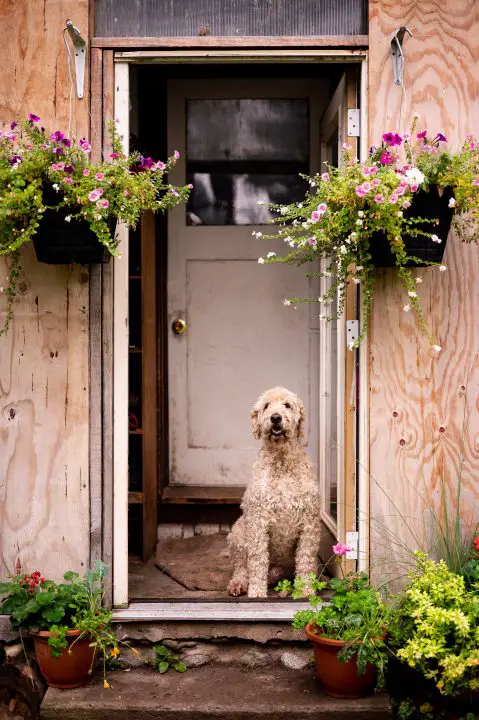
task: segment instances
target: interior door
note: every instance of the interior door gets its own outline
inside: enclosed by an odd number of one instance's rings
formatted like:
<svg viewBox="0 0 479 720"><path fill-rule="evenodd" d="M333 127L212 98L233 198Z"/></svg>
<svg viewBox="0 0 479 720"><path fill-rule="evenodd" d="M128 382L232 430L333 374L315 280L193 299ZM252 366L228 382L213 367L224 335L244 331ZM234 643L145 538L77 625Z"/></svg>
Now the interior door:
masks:
<svg viewBox="0 0 479 720"><path fill-rule="evenodd" d="M325 81L248 80L170 81L168 92L168 149L187 148L169 179L179 184L190 181L194 186L188 207L177 207L169 216L168 269L170 485L246 486L258 446L251 434L249 411L260 392L279 384L301 395L307 410L306 444L314 462L318 461L319 372L319 321L317 304L300 304L295 308L283 306L285 296L318 296L319 278L307 278L304 269L281 264L260 264L257 259L270 253L285 254L285 244L253 236L253 232L265 234L273 230L267 222L273 217L267 203L300 200L306 189L298 173L314 173L319 167L319 123L325 104Z"/></svg>

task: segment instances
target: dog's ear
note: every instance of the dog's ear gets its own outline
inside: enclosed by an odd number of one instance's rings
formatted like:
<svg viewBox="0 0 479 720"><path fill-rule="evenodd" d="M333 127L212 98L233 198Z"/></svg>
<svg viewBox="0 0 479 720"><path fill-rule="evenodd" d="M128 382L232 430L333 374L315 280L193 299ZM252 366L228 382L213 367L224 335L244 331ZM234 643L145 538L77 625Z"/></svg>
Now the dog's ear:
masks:
<svg viewBox="0 0 479 720"><path fill-rule="evenodd" d="M258 418L260 406L257 402L253 407L250 414L252 422L252 428L253 436L257 439L261 439L261 430Z"/></svg>
<svg viewBox="0 0 479 720"><path fill-rule="evenodd" d="M298 438L302 438L304 435L305 410L303 404L300 400L299 407L299 418L296 431L297 435Z"/></svg>

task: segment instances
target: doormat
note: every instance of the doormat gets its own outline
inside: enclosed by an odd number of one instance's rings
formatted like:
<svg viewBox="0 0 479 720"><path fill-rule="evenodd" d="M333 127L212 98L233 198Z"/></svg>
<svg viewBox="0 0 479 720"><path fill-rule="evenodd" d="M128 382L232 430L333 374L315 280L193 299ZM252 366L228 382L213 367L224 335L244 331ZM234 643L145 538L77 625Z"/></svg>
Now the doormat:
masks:
<svg viewBox="0 0 479 720"><path fill-rule="evenodd" d="M198 536L182 539L159 540L157 545L155 566L189 590L216 591L225 591L232 574L232 569L227 551L226 534L219 534Z"/></svg>

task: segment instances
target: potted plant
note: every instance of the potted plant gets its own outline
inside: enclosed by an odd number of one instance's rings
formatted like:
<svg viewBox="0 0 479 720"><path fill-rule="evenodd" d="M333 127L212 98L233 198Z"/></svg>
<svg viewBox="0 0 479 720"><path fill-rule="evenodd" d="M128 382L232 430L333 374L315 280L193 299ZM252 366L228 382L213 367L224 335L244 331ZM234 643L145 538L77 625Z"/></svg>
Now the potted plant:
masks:
<svg viewBox="0 0 479 720"><path fill-rule="evenodd" d="M180 157L177 151L165 162L156 162L137 153L125 156L115 123L111 123L112 152L107 159L94 164L90 157L91 146L87 140L67 137L60 129L48 134L37 115L30 114L28 120L12 122L8 131L0 134L0 255L7 255L10 260L9 278L3 290L7 298L6 320L0 334L6 333L11 317L19 271L19 248L33 240L38 260L52 264L104 262L117 252L116 222L120 221L131 228L135 227L144 211L166 211L187 198L191 186L175 187L166 182L165 175Z"/></svg>
<svg viewBox="0 0 479 720"><path fill-rule="evenodd" d="M279 226L276 234L264 237L284 240L290 249L283 257L270 251L265 258L259 258L260 263L284 262L300 265L321 260L323 264L319 275L329 278L329 288L318 298L285 298L284 305L308 302L330 303L337 295L339 314L343 309L348 286L355 284L361 287L362 323L358 339L350 345L350 349L357 347L366 334L378 266L393 266L404 287L404 312L415 310L422 329L437 353L441 349L429 332L420 305L418 295L422 277L410 266L433 265L442 273L448 268L441 263L453 214L462 219L457 225L464 239L476 239L476 219L479 214L479 145L473 136L468 136L461 150L455 155L444 149L445 136L440 133L431 138L425 130L417 133L417 116L408 133L386 132L380 145L372 148L368 159L362 162L354 157L350 145L343 145L343 161L340 167L329 167L322 173L308 179L311 188L302 201L296 204L273 206L276 216L274 220Z"/></svg>
<svg viewBox="0 0 479 720"><path fill-rule="evenodd" d="M304 629L313 646L317 677L328 695L341 698L356 698L383 686L387 659L385 640L389 609L382 599L380 592L371 586L365 572L343 574L341 560L346 553L351 550L350 546L339 543L333 549L337 561L341 566L342 577L329 579L329 595L326 602L320 594L328 585L323 578L312 575L306 580L297 577L292 584L289 580L280 581L277 590L292 592L293 599L298 599L308 593L311 609L296 612L292 625L295 629Z"/></svg>
<svg viewBox="0 0 479 720"><path fill-rule="evenodd" d="M404 592L399 595L397 609L389 625L388 634L390 647L394 654L388 667L387 684L395 717L402 720L437 719L457 720L461 718L478 717L473 713L479 706L479 582L477 578L467 581L465 577L451 571L443 560L435 562L422 552L416 552L416 568L409 575L410 580ZM477 558L471 558L471 563L477 562ZM471 564L469 571L476 571Z"/></svg>
<svg viewBox="0 0 479 720"><path fill-rule="evenodd" d="M82 577L71 571L65 573L63 584L45 579L38 570L29 575L20 575L0 584L0 613L9 615L13 629L33 637L37 660L41 671L50 687L71 688L84 685L91 675L97 654L102 658L105 688L109 687L106 677L106 663L111 658L115 658L120 654L119 642L112 628L110 610L102 606L104 582L108 567L98 561L94 570L89 571Z"/></svg>

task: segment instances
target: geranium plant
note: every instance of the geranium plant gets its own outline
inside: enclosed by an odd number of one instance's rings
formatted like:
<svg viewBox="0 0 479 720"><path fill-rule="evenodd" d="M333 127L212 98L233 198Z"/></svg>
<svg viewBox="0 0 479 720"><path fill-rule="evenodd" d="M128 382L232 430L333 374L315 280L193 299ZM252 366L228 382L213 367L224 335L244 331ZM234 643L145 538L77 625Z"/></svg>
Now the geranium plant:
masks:
<svg viewBox="0 0 479 720"><path fill-rule="evenodd" d="M190 186L176 187L166 182L166 174L179 158L177 150L166 162L156 162L135 152L127 156L123 153L121 139L114 122L110 124L112 151L109 157L95 164L90 159L91 145L85 138L76 139L68 137L59 129L49 134L41 124L41 118L31 113L26 121L12 121L8 131L0 133L0 255L10 256L10 267L8 279L2 283L7 302L6 319L0 335L6 332L10 323L19 271L19 248L34 238L46 211L58 211L67 208L65 234L69 231L68 222L85 221L101 243L113 255L117 254L117 238L110 228L112 218L122 222L134 229L145 209L155 212L169 210L188 197Z"/></svg>
<svg viewBox="0 0 479 720"><path fill-rule="evenodd" d="M407 238L422 237L432 245L445 243L447 237L440 237L429 219L414 216L412 207L419 195L437 186L440 197L447 190L446 213L458 215L469 213L462 226L463 239L476 239L475 223L479 215L479 144L470 134L458 154L453 154L445 149L446 138L441 132L432 136L425 130L417 133L417 116L408 133L386 132L379 147L372 147L368 159L360 162L353 154L351 145L342 145L343 159L340 167L330 167L308 180L310 188L303 201L295 204L274 206L277 215L274 221L279 224L278 232L265 238L281 238L291 249L285 256L278 256L272 251L258 262L285 262L300 265L323 260L322 270L311 274L330 278L329 288L318 298L289 297L284 300L285 306L304 302L330 303L337 295L339 315L343 309L347 289L350 284L361 285L362 323L358 339L349 348L357 347L366 334L377 270L374 260L374 250L382 244L391 251L397 274L404 287L403 310L416 312L420 326L437 352L441 350L429 331L419 301L420 274L411 268L411 264L435 265L440 273L447 270L444 264L427 261L409 254L407 248ZM323 312L320 317L329 318Z"/></svg>
<svg viewBox="0 0 479 720"><path fill-rule="evenodd" d="M370 585L366 572L344 573L342 563L346 555L352 548L348 545L339 543L333 547L334 561L339 565L341 577L334 577L326 581L323 576L311 575L308 579L296 578L292 584L288 579L278 583L277 590L291 592L293 599L301 599L307 590L310 609L298 611L294 616L292 625L294 629L301 629L307 626L315 633L329 639L343 641L343 645L337 655L339 662L345 662L356 656L358 675L364 674L369 663L377 669L377 687L383 687L387 657L385 639L390 609L377 589ZM325 596L324 591L329 588L329 593Z"/></svg>
<svg viewBox="0 0 479 720"><path fill-rule="evenodd" d="M16 576L4 582L0 582L0 614L9 615L13 629L27 634L42 631L49 631L50 635L48 642L51 656L59 658L67 646L71 652L77 642L85 637L89 638L103 661L105 687L110 687L105 676L108 659L117 657L120 653L120 643L112 627L112 614L110 609L102 606L104 591L104 582L108 568L104 563L97 562L96 567L81 577L76 573L69 571L64 574L64 582L60 583L47 579L38 571L29 574ZM70 630L80 630L78 637L69 646L66 633Z"/></svg>

